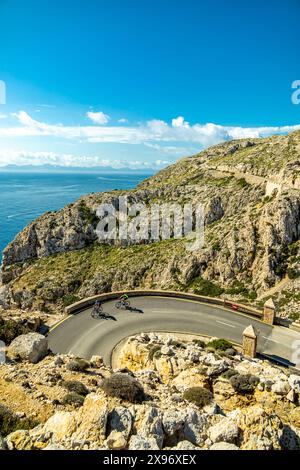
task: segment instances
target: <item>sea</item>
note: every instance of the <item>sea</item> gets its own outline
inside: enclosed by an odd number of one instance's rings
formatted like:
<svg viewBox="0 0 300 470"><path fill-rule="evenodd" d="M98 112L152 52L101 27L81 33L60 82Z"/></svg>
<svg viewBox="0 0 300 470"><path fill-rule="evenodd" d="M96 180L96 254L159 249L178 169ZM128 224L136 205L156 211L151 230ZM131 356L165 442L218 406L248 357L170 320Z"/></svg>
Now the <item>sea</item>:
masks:
<svg viewBox="0 0 300 470"><path fill-rule="evenodd" d="M139 183L151 174L131 173L75 173L70 172L58 173L44 173L40 172L36 173L20 172L0 172L0 262L1 264L2 251L26 225L45 212L59 209L74 201L83 195L95 192L102 192L117 189L132 189Z"/></svg>

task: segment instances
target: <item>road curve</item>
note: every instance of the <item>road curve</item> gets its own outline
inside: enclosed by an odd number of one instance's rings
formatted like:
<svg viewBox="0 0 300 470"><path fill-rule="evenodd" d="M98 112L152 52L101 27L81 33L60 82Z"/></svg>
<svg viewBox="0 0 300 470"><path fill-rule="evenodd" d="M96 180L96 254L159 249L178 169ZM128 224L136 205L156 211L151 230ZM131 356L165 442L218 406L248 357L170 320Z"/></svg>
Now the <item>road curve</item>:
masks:
<svg viewBox="0 0 300 470"><path fill-rule="evenodd" d="M112 351L121 340L129 336L143 332L157 331L166 332L174 332L209 335L227 339L237 343L242 343L242 331L251 323L259 332L258 351L293 363L293 343L300 340L300 333L280 326L271 326L246 315L231 311L225 308L195 301L163 297L140 296L142 297L130 297L131 306L140 309L143 313L126 310L117 310L115 306L115 300L108 301L103 304L104 312L113 316L115 320L92 319L90 307L75 315L69 315L66 320L51 329L48 335L50 349L55 353L74 354L89 360L92 355L101 355L106 363L110 363Z"/></svg>

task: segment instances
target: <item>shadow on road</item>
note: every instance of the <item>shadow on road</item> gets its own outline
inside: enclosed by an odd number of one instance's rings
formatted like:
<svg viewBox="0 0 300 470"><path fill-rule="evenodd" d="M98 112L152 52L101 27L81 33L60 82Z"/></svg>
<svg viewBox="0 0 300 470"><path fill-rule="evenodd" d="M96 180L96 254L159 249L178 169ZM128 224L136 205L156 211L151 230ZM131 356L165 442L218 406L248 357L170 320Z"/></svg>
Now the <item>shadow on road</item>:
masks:
<svg viewBox="0 0 300 470"><path fill-rule="evenodd" d="M103 313L99 315L94 317L93 316L91 317L97 320L110 320L117 321L116 317L110 314L103 312Z"/></svg>
<svg viewBox="0 0 300 470"><path fill-rule="evenodd" d="M126 310L133 312L139 313L143 314L144 312L143 310L135 307L129 306L130 307L126 307Z"/></svg>
<svg viewBox="0 0 300 470"><path fill-rule="evenodd" d="M274 354L270 354L262 353L261 352L257 354L257 357L261 359L268 359L268 360L273 362L278 365L286 367L295 367L295 364L286 359Z"/></svg>

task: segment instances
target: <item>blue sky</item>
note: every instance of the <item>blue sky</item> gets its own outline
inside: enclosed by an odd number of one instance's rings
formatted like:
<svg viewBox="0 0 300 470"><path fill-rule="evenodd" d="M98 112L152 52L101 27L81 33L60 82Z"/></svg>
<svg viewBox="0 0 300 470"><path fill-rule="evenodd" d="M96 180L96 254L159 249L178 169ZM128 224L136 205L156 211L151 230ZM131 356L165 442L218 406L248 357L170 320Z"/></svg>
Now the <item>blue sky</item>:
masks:
<svg viewBox="0 0 300 470"><path fill-rule="evenodd" d="M233 138L259 136L295 129L300 123L300 107L291 102L292 82L300 79L299 38L300 2L296 0L249 1L229 0L204 1L198 0L71 0L0 0L0 79L6 83L6 104L0 105L0 167L9 162L17 164L31 163L36 164L50 163L68 166L112 166L118 168L158 168L210 145Z"/></svg>

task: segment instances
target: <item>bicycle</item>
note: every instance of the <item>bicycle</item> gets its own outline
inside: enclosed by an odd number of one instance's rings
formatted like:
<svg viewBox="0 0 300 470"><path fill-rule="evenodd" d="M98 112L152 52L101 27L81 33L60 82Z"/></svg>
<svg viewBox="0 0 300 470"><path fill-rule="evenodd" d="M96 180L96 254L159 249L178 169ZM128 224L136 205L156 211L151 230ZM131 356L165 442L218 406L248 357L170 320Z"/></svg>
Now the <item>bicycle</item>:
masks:
<svg viewBox="0 0 300 470"><path fill-rule="evenodd" d="M116 302L115 307L118 309L124 308L126 309L130 307L130 302L128 301L122 300L118 300L120 301Z"/></svg>

